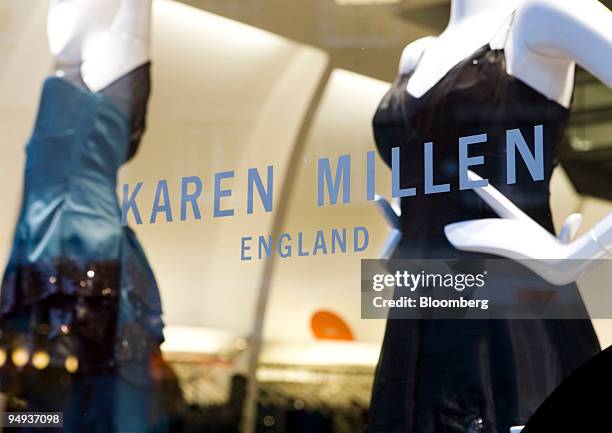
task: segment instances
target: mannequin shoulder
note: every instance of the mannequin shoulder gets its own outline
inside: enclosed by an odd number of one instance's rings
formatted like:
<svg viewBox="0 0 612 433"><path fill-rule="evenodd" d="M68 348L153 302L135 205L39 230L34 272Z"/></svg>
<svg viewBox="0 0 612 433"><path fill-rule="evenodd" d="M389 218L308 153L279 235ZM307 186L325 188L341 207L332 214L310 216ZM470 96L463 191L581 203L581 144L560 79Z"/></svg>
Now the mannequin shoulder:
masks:
<svg viewBox="0 0 612 433"><path fill-rule="evenodd" d="M401 56L399 64L399 74L406 74L414 71L424 52L437 38L433 36L428 36L416 40L408 44L404 49Z"/></svg>
<svg viewBox="0 0 612 433"><path fill-rule="evenodd" d="M608 32L612 31L599 25L605 23L610 24L612 17L611 11L597 0L526 0L517 10L513 29L514 39L520 39L526 47L539 54L555 57L565 57L564 47L571 46L581 42L574 31Z"/></svg>
<svg viewBox="0 0 612 433"><path fill-rule="evenodd" d="M524 19L527 18L543 18L545 19L552 16L558 18L563 15L569 17L578 17L582 15L584 11L583 5L588 4L600 4L599 0L565 0L561 1L555 0L524 0L517 10L517 16Z"/></svg>

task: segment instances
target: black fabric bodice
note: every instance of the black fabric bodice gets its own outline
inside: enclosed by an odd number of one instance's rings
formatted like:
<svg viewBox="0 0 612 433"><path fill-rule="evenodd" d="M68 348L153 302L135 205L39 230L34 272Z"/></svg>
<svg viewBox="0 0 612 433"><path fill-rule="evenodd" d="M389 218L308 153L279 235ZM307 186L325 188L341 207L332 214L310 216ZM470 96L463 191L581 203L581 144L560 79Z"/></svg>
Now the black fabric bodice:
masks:
<svg viewBox="0 0 612 433"><path fill-rule="evenodd" d="M400 182L402 188L417 187L417 196L402 198L402 239L392 258L481 259L489 255L461 252L453 248L444 235L444 227L451 222L498 217L472 190L459 191L459 137L487 133L487 143L469 145L469 156L484 155L484 164L470 168L492 184L546 229L553 231L549 202L549 184L568 118L568 110L507 73L504 52L486 45L451 69L436 85L419 99L406 92L410 74L400 74L382 101L373 120L376 144L381 156L389 166L392 161L392 148L400 147ZM512 426L524 425L537 408L568 375L600 350L596 336L589 320L468 320L403 320L389 316L374 382L367 433L507 433ZM543 124L544 180L534 182L518 151L516 158L516 184L508 185L506 179L506 130L519 128L532 154L535 145L534 128ZM449 193L424 195L424 145L433 141L434 184L450 183ZM567 286L562 289L576 299L576 306L585 310L576 286ZM528 281L526 287L514 287L516 291L532 288Z"/></svg>
<svg viewBox="0 0 612 433"><path fill-rule="evenodd" d="M127 160L131 159L136 153L143 135L146 129L146 118L149 98L151 91L151 63L147 62L109 84L98 92L109 98L114 104L124 114L128 120L130 129L130 141ZM57 71L64 79L81 88L88 90L88 88L82 77L80 64L72 66L57 67Z"/></svg>
<svg viewBox="0 0 612 433"><path fill-rule="evenodd" d="M484 155L484 165L469 167L493 185L545 228L553 230L549 204L549 181L556 162L556 155L564 134L569 112L566 108L547 98L523 82L507 74L504 50L495 50L486 45L451 69L438 83L420 98L413 97L405 90L411 74L401 74L384 97L373 119L374 133L377 147L383 160L391 167L391 149L399 146L401 154L400 184L402 188L417 187L417 196L403 198L401 221L404 245L414 254L431 254L438 246L447 252L449 246L443 232L444 226L453 222L498 216L471 190L459 191L459 150L458 141L460 137L487 133L487 143L469 145L469 156ZM532 152L534 147L534 129L535 125L544 125L544 181L534 181L517 151L516 161L516 184L506 185L506 130L519 128ZM450 193L424 194L424 156L423 145L427 142L433 142L434 184L450 183Z"/></svg>

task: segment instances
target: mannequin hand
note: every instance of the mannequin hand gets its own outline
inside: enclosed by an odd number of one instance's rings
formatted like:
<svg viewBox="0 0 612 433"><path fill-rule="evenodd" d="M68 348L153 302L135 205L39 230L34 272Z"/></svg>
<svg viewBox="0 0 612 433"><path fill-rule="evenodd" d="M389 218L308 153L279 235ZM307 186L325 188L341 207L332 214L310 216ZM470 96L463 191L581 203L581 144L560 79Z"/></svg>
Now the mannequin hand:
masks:
<svg viewBox="0 0 612 433"><path fill-rule="evenodd" d="M386 198L375 194L375 202L381 212L385 218L390 227L394 228L399 229L400 225L399 218L401 214L401 210L395 204L391 204Z"/></svg>
<svg viewBox="0 0 612 433"><path fill-rule="evenodd" d="M559 240L564 243L568 243L575 239L575 237L581 226L583 219L582 215L578 213L574 213L567 218L562 226L558 236Z"/></svg>
<svg viewBox="0 0 612 433"><path fill-rule="evenodd" d="M401 214L400 206L396 206L396 203L392 204L384 197L377 195L375 197L375 202L391 229L387 237L384 245L379 256L380 259L389 259L401 239L400 222L399 218Z"/></svg>
<svg viewBox="0 0 612 433"><path fill-rule="evenodd" d="M445 227L445 234L453 246L460 250L493 254L516 260L527 259L522 263L551 283L561 285L568 284L598 264L597 260L612 255L612 213L588 233L577 239L573 240L582 220L580 214L573 214L566 220L558 239L523 212L492 186L474 190L503 218L467 221L450 224ZM473 172L468 172L471 180L482 179Z"/></svg>

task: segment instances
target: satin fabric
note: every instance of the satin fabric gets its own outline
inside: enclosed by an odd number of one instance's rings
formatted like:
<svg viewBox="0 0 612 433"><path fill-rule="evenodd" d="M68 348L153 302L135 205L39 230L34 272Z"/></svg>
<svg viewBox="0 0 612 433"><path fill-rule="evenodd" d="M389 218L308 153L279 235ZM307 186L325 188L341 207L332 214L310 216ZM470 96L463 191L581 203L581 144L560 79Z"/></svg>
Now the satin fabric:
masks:
<svg viewBox="0 0 612 433"><path fill-rule="evenodd" d="M163 340L162 310L158 287L143 250L132 231L121 224L120 210L115 190L117 171L133 152L134 131L121 103L111 96L119 94L129 99L130 86L138 70L113 83L101 92L94 93L64 78L53 76L45 80L33 134L26 146L26 160L22 203L9 262L3 278L0 305L3 346L10 351L22 346L30 353L41 349L50 355L49 366L39 374L29 363L19 370L7 362L2 385L7 390L24 375L34 386L49 377L55 377L39 396L27 396L32 409L43 410L46 403L70 401L70 408L65 408L66 431L89 431L85 414L108 412L116 416L104 424L115 427L96 431L152 431L148 422L152 384L149 363ZM78 368L72 372L71 389L63 389L68 356L78 359ZM142 410L127 417L121 408L126 398ZM139 420L138 427L132 422L135 415ZM110 391L113 398L102 398ZM99 407L103 400L108 407Z"/></svg>

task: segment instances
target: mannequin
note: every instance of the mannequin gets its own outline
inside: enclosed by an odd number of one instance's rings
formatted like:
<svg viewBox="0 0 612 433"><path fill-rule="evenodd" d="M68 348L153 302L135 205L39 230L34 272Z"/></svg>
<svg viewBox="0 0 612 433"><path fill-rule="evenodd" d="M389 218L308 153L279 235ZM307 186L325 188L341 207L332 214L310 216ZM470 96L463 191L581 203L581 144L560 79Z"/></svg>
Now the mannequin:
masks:
<svg viewBox="0 0 612 433"><path fill-rule="evenodd" d="M414 72L407 84L407 93L420 98L439 81L452 67L490 40L492 48L497 46L494 36L511 13L516 11L510 37L505 45L508 74L522 80L544 95L565 107L569 107L573 89L574 67L576 61L607 85L612 88L612 57L609 53L612 42L612 13L598 1L574 2L554 2L547 0L528 1L518 0L454 0L451 5L451 17L448 25L438 38L428 37L417 40L406 47L400 61L400 73ZM482 231L484 222L468 226L457 223L448 229L447 233L450 241L458 248L467 251L493 252L492 244L500 245L494 250L499 254L507 257L535 258L544 259L548 253L551 257L573 259L600 258L599 248L587 257L587 250L582 249L580 253L566 247L559 249L548 243L552 248L550 252L542 251L534 256L534 252L523 249L519 253L518 246L513 249L514 254L503 252L503 239L496 240L491 234L496 230L494 226L488 227L486 243ZM561 285L575 280L584 270L581 266L569 273L570 261L563 266L564 274L555 280ZM580 216L571 216L566 229L574 232L578 230ZM510 224L492 220L489 224L503 225L504 230L496 231L508 233ZM377 202L384 213L390 209L381 197ZM387 245L396 245L397 232L392 232ZM516 225L516 232L538 230ZM388 256L389 247L385 246L384 256ZM558 28L564 31L555 32L551 29ZM600 232L600 237L609 236Z"/></svg>
<svg viewBox="0 0 612 433"><path fill-rule="evenodd" d="M601 263L598 259L604 259L612 256L612 213L579 239L574 239L582 221L582 214L573 214L568 217L562 227L558 237L553 236L496 190L492 185L485 187L476 189L477 194L494 209L501 219L485 219L455 223L446 226L445 233L450 242L459 250L488 253L517 260L527 259L524 264L551 283L559 285L564 285L574 282L581 276ZM476 173L469 172L469 177L474 181L482 180Z"/></svg>
<svg viewBox="0 0 612 433"><path fill-rule="evenodd" d="M407 90L410 94L418 98L422 96L432 87L454 66L482 46L491 41L502 26L504 22L517 6L521 0L456 0L451 3L451 14L449 22L444 31L437 37L430 36L415 41L406 46L400 60L399 73L414 72L408 83ZM418 62L418 70L414 69Z"/></svg>
<svg viewBox="0 0 612 433"><path fill-rule="evenodd" d="M400 163L399 187L422 186L427 159L419 149L427 142L434 143L432 163L442 168L433 183L449 186L448 193L402 197L400 213L378 198L377 203L392 228L383 254L397 260L448 260L478 267L491 256L470 252L491 250L465 248L466 253L452 246L445 235L461 221L492 219L498 214L515 219L511 223L528 224L540 239L554 233L549 202L549 184L568 120L576 61L609 86L612 82L612 14L595 0L560 2L549 0L452 0L451 22L440 36L424 38L407 45L401 57L398 76L382 100L372 121L378 151L388 166ZM390 312L372 394L368 432L408 431L412 433L461 432L504 433L518 431L559 384L583 363L601 351L592 325L588 319L564 320L516 320L502 311L490 320L446 319L443 313L434 309L423 311L425 320L399 320ZM543 180L535 182L524 166L513 184L506 183L503 144L507 129L525 130L543 125ZM472 180L487 179L491 188L458 191L457 176L459 153L453 144L459 138L487 133L488 142L472 146L471 155L483 156L482 163L475 165ZM533 281L511 280L513 290L548 294L556 290L534 274ZM564 294L580 317L589 317L575 284L564 287ZM547 239L553 245L573 239L580 218L573 215L563 228L560 241ZM461 242L469 245L471 235L483 237L477 220ZM402 261L389 261L390 273L402 269ZM552 281L556 277L539 270ZM597 231L599 241L607 240Z"/></svg>
<svg viewBox="0 0 612 433"><path fill-rule="evenodd" d="M0 302L1 349L7 355L0 368L2 390L9 395L9 401L26 401L28 411L63 411L64 432L152 432L164 424L159 395L152 368L163 338L162 310L158 287L143 250L134 233L122 224L115 190L119 168L134 155L143 135L150 89L149 40L151 0L51 0L48 19L48 37L50 52L56 61L55 73L45 80L33 134L27 144L22 206L16 228L12 250L2 283Z"/></svg>
<svg viewBox="0 0 612 433"><path fill-rule="evenodd" d="M446 28L438 38L429 37L418 40L408 45L405 49L400 62L400 71L405 73L413 70L418 60L419 65L408 82L407 91L415 97L421 97L447 73L451 68L477 49L490 42L493 48L497 48L502 41L496 40L496 36L511 14L516 11L509 38L505 45L508 74L522 80L539 92L563 106L569 107L572 93L575 61L608 86L612 86L612 58L608 55L612 38L611 15L609 10L596 0L559 2L545 0L454 0L451 5L451 20Z"/></svg>
<svg viewBox="0 0 612 433"><path fill-rule="evenodd" d="M512 32L512 36L506 48L508 61L507 70L509 74L520 79L551 99L555 100L565 107L569 107L573 86L574 61L589 71L609 87L612 87L612 13L598 1L564 2L536 1L527 3L519 8ZM554 239L532 220L518 218L514 215L504 215L502 210L514 205L502 196L493 194L489 203L501 217L515 221L494 220L452 224L445 233L454 246L462 250L486 252L516 259L537 259L539 267L533 270L551 282L558 284L567 284L574 281L597 263L597 259L611 255L609 241L612 236L609 216L596 227L594 231L571 243L582 219L580 215L571 215L561 229L559 241ZM528 232L531 239L540 239L538 251L528 248L526 243L507 241L524 239ZM477 189L478 194L485 199L486 191ZM462 10L467 2L460 2L464 4L452 3ZM555 33L554 28L564 29Z"/></svg>
<svg viewBox="0 0 612 433"><path fill-rule="evenodd" d="M491 39L491 46L496 46L495 38L491 37L511 12L516 11L510 37L505 45L508 74L520 79L544 95L565 107L569 107L573 89L574 67L576 61L607 85L612 87L612 58L609 54L612 44L612 13L598 1L568 2L505 0L457 0L452 2L451 18L447 27L438 38L428 37L416 41L407 46L400 61L400 72L415 71L408 82L407 91L417 97L421 97L458 62ZM541 227L530 225L526 220L511 223L495 220L452 224L446 232L449 239L457 249L492 253L515 259L554 259L554 265L550 262L541 262L540 275L552 283L567 284L574 281L586 271L587 259L596 259L610 254L608 246L591 248L584 237L580 243L569 244L580 225L582 216L571 215L561 232L562 242L551 241ZM509 238L520 240L527 232L540 235L540 250L526 249L527 243L513 243L513 248L505 243ZM610 225L604 221L598 228L599 238L606 238L612 235L604 230ZM395 244L397 235L393 231L387 244ZM485 192L477 189L478 194L484 198ZM596 265L597 261L590 261L588 267ZM506 234L497 238L493 233ZM557 27L564 31L554 32ZM389 255L387 246L384 255ZM418 61L419 68L414 70ZM471 177L478 178L473 172Z"/></svg>
<svg viewBox="0 0 612 433"><path fill-rule="evenodd" d="M149 51L151 0L51 0L48 17L48 39L50 52L59 66L80 65L83 80L91 91L95 92L99 91L127 73L149 61Z"/></svg>

